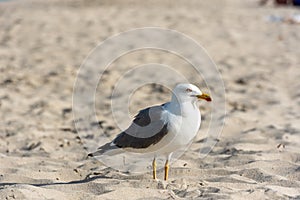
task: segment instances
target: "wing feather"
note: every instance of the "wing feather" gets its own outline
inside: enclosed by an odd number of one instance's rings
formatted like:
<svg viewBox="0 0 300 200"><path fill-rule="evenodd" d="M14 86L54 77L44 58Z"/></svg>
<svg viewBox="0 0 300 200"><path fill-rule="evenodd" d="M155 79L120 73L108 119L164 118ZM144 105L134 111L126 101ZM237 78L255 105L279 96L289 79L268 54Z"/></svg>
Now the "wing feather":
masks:
<svg viewBox="0 0 300 200"><path fill-rule="evenodd" d="M140 111L135 117L132 124L130 125L128 129L121 133L115 138L113 142L117 147L122 148L135 148L137 149L142 148L146 148L159 142L168 132L168 125L164 117L166 111L164 110L163 106L153 106L155 107L150 107Z"/></svg>

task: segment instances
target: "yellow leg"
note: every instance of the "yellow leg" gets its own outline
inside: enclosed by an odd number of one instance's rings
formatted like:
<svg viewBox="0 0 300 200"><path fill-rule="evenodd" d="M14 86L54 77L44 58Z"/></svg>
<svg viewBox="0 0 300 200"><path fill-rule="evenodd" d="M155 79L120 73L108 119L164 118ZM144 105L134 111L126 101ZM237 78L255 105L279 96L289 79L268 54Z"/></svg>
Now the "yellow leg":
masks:
<svg viewBox="0 0 300 200"><path fill-rule="evenodd" d="M152 163L153 171L153 179L156 179L156 159L154 158Z"/></svg>
<svg viewBox="0 0 300 200"><path fill-rule="evenodd" d="M165 173L164 180L167 180L168 178L169 166L169 162L170 161L166 160L165 167Z"/></svg>

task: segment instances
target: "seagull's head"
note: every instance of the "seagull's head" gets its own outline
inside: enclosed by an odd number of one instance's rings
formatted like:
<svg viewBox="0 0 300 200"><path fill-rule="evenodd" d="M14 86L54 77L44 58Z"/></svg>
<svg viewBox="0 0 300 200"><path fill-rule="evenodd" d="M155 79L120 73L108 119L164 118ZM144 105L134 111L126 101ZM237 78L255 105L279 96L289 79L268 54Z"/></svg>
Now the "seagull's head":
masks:
<svg viewBox="0 0 300 200"><path fill-rule="evenodd" d="M210 96L209 95L202 92L201 91L198 87L192 84L177 84L173 91L173 96L180 102L187 102L187 101L191 102L195 102L198 100L203 100L210 101L212 100Z"/></svg>

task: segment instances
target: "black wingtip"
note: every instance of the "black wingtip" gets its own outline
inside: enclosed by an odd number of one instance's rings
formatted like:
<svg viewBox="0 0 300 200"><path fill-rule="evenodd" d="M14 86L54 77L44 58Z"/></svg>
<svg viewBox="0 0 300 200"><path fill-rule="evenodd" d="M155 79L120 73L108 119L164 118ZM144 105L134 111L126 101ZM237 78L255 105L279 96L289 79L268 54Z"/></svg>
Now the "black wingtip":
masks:
<svg viewBox="0 0 300 200"><path fill-rule="evenodd" d="M93 155L94 154L90 153L86 156L89 157L93 157Z"/></svg>

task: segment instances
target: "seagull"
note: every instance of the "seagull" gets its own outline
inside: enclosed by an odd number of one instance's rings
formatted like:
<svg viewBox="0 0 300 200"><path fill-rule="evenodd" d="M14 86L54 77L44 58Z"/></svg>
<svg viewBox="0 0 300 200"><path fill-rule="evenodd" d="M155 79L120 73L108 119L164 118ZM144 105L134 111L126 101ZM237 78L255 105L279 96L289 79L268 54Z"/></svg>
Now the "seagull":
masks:
<svg viewBox="0 0 300 200"><path fill-rule="evenodd" d="M105 155L113 156L119 153L124 153L124 149L126 151L141 153L153 153L153 158L152 165L153 179L156 179L156 156L165 156L166 160L164 168L164 180L168 180L169 168L169 162L174 151L187 147L196 135L200 127L201 119L201 115L197 103L197 101L202 99L208 101L212 100L210 96L200 91L198 87L192 84L186 83L182 83L177 85L176 85L172 92L171 101L163 104L150 107L140 110L129 127L124 131L117 135L114 140L98 148L96 152L87 155L90 157Z"/></svg>

